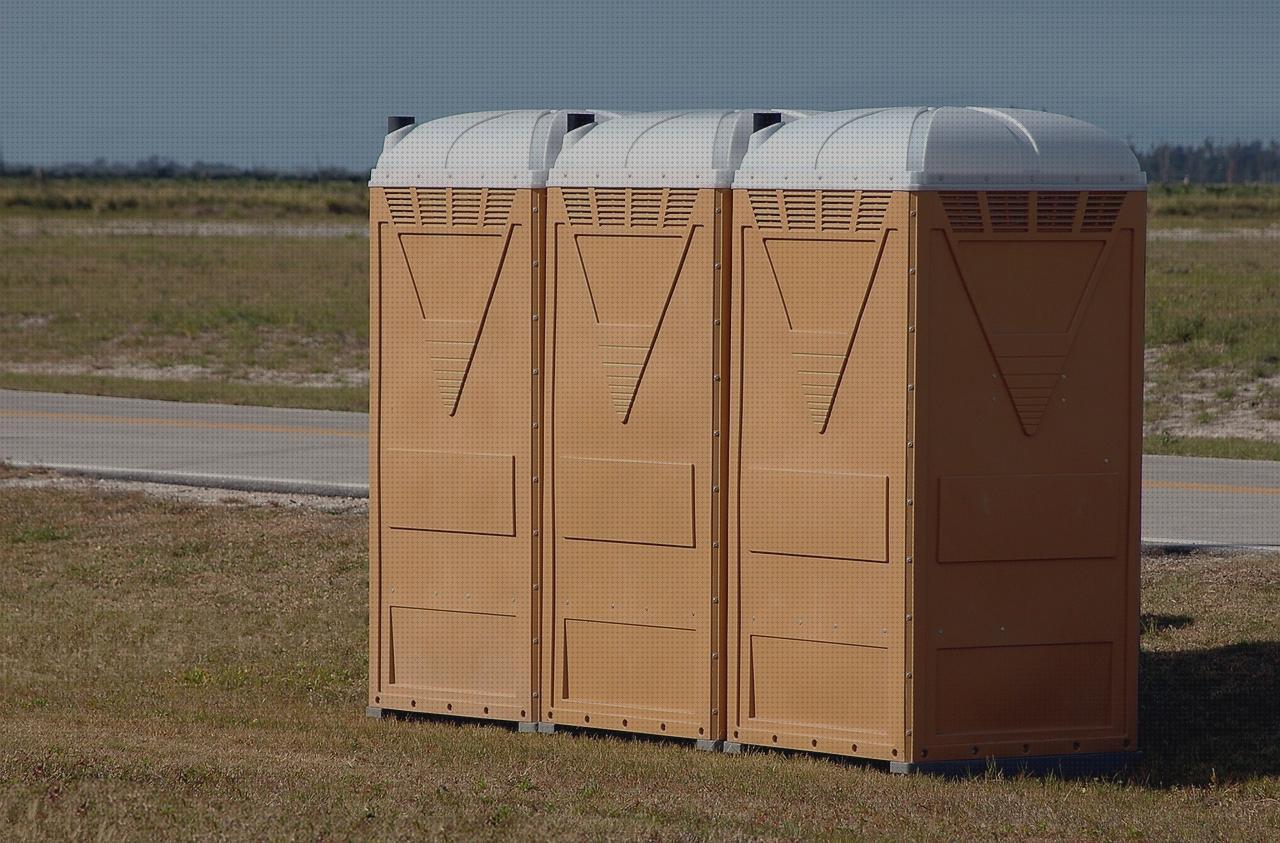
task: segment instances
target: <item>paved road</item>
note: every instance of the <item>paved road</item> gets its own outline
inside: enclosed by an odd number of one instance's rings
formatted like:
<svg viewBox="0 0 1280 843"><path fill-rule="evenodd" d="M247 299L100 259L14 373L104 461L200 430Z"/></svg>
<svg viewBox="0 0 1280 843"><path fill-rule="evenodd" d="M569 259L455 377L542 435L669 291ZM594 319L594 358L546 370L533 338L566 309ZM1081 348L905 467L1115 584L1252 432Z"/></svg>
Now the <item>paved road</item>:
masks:
<svg viewBox="0 0 1280 843"><path fill-rule="evenodd" d="M367 495L367 418L364 414L178 403L0 390L0 460L101 476L250 490L360 496ZM1143 539L1154 544L1280 547L1280 463L1155 456L1145 459Z"/></svg>

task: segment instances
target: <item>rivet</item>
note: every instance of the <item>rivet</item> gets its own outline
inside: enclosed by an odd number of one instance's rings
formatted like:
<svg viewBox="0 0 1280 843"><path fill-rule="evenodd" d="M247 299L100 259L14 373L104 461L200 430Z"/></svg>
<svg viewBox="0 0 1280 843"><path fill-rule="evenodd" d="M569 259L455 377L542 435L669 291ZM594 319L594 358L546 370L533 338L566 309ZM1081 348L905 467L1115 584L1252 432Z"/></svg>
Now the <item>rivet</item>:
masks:
<svg viewBox="0 0 1280 843"><path fill-rule="evenodd" d="M532 587L533 592L534 591L538 591L539 589L539 585L538 583L534 583Z"/></svg>
<svg viewBox="0 0 1280 843"><path fill-rule="evenodd" d="M535 375L539 374L539 370L538 368L534 368L533 370L532 368L532 374Z"/></svg>
<svg viewBox="0 0 1280 843"><path fill-rule="evenodd" d="M909 325L907 329L909 334L910 333L914 333L915 329L914 325Z"/></svg>
<svg viewBox="0 0 1280 843"><path fill-rule="evenodd" d="M717 430L713 432L713 437L719 437L721 433Z"/></svg>
<svg viewBox="0 0 1280 843"><path fill-rule="evenodd" d="M712 544L712 548L718 548L719 546L719 542L713 540Z"/></svg>
<svg viewBox="0 0 1280 843"><path fill-rule="evenodd" d="M906 616L906 620L910 621L911 620L913 619L913 615L909 613Z"/></svg>
<svg viewBox="0 0 1280 843"><path fill-rule="evenodd" d="M913 734L913 730L909 729L905 730L905 734L909 736Z"/></svg>
<svg viewBox="0 0 1280 843"><path fill-rule="evenodd" d="M914 274L916 273L916 269L915 267L911 267L910 269L909 267L909 274Z"/></svg>
<svg viewBox="0 0 1280 843"><path fill-rule="evenodd" d="M718 715L718 708L713 708L711 713L714 715Z"/></svg>
<svg viewBox="0 0 1280 843"><path fill-rule="evenodd" d="M719 491L719 486L717 485L713 485L712 490L713 493L718 493Z"/></svg>
<svg viewBox="0 0 1280 843"><path fill-rule="evenodd" d="M532 321L538 321L540 317L536 313L532 315Z"/></svg>
<svg viewBox="0 0 1280 843"><path fill-rule="evenodd" d="M908 498L906 501L906 505L911 506L912 506L914 502L912 498Z"/></svg>
<svg viewBox="0 0 1280 843"><path fill-rule="evenodd" d="M716 214L720 214L721 212L721 208L717 207L716 206L714 213Z"/></svg>
<svg viewBox="0 0 1280 843"><path fill-rule="evenodd" d="M911 217L916 217L917 215L917 211L913 210L909 213Z"/></svg>
<svg viewBox="0 0 1280 843"><path fill-rule="evenodd" d="M711 656L712 660L714 660L718 659L718 653L714 652L712 652Z"/></svg>
<svg viewBox="0 0 1280 843"><path fill-rule="evenodd" d="M914 391L914 384L908 384L907 387L907 391L911 392Z"/></svg>
<svg viewBox="0 0 1280 843"><path fill-rule="evenodd" d="M535 205L534 207L533 205L532 212L534 213L538 213L539 211L539 207Z"/></svg>
<svg viewBox="0 0 1280 843"><path fill-rule="evenodd" d="M913 678L913 674L911 672L907 672L906 674L906 678L909 679Z"/></svg>
<svg viewBox="0 0 1280 843"><path fill-rule="evenodd" d="M720 319L715 319L714 321L713 319L713 324L718 327L721 323Z"/></svg>
<svg viewBox="0 0 1280 843"><path fill-rule="evenodd" d="M532 477L532 482L534 483L538 483L539 481L539 477L535 475L535 476Z"/></svg>
<svg viewBox="0 0 1280 843"><path fill-rule="evenodd" d="M540 530L536 529L535 528L532 532L532 536L536 537L540 535Z"/></svg>
<svg viewBox="0 0 1280 843"><path fill-rule="evenodd" d="M532 428L536 429L539 428L539 422L535 421L532 424Z"/></svg>
<svg viewBox="0 0 1280 843"><path fill-rule="evenodd" d="M906 442L908 448L913 448L914 444L912 440L908 440L907 444Z"/></svg>
<svg viewBox="0 0 1280 843"><path fill-rule="evenodd" d="M713 264L713 268L717 270L721 269L721 263L717 262Z"/></svg>
<svg viewBox="0 0 1280 843"><path fill-rule="evenodd" d="M535 690L535 691L532 692L532 697L534 698L538 698L539 696L539 692Z"/></svg>
<svg viewBox="0 0 1280 843"><path fill-rule="evenodd" d="M713 597L712 599L712 603L714 604L718 604L720 602L719 601L718 597Z"/></svg>
<svg viewBox="0 0 1280 843"><path fill-rule="evenodd" d="M913 556L907 556L905 561L910 564L911 563L913 563Z"/></svg>
<svg viewBox="0 0 1280 843"><path fill-rule="evenodd" d="M722 377L718 374L714 374L716 375L713 375L713 381L716 382L720 382L721 378Z"/></svg>
<svg viewBox="0 0 1280 843"><path fill-rule="evenodd" d="M539 266L539 261L535 259L532 263L532 266L536 267Z"/></svg>
<svg viewBox="0 0 1280 843"><path fill-rule="evenodd" d="M532 638L532 643L536 645L540 643L540 639L536 637Z"/></svg>

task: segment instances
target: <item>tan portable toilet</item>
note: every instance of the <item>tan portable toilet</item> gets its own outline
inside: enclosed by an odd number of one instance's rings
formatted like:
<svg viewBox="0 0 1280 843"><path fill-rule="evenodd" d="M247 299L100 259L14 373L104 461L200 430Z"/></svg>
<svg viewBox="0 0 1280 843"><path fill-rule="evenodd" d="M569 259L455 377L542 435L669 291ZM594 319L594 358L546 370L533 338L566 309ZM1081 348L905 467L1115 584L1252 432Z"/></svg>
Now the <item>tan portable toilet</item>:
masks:
<svg viewBox="0 0 1280 843"><path fill-rule="evenodd" d="M541 389L537 372L542 355L543 225L546 174L559 149L590 131L592 114L526 110L455 115L419 125L394 117L371 182L370 650L369 707L373 716L389 710L499 719L531 724L539 719L540 535Z"/></svg>
<svg viewBox="0 0 1280 843"><path fill-rule="evenodd" d="M723 737L724 573L722 551L727 444L724 367L727 319L723 266L728 250L731 177L754 131L781 122L784 115L722 110L626 114L604 123L559 157L549 179L547 350L546 555L548 576L543 593L544 720L551 724L689 737L708 749Z"/></svg>
<svg viewBox="0 0 1280 843"><path fill-rule="evenodd" d="M1126 144L1079 120L1041 112L968 108L894 108L825 113L792 122L745 156L734 190L728 589L728 748L762 745L883 759L897 770L985 765L990 757L1029 766L1115 765L1136 749L1145 179Z"/></svg>

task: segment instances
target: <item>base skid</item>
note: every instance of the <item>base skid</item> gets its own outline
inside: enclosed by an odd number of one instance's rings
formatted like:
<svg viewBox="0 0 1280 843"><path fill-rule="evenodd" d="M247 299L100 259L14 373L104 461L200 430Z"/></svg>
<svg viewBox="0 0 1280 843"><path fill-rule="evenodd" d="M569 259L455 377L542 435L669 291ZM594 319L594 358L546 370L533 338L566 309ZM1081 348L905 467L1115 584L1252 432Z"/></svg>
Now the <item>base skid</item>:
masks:
<svg viewBox="0 0 1280 843"><path fill-rule="evenodd" d="M365 710L366 716L371 718L380 719L386 716L388 712L384 709L379 707L369 706Z"/></svg>
<svg viewBox="0 0 1280 843"><path fill-rule="evenodd" d="M695 741L694 745L696 750L707 752L719 752L723 750L724 742L715 740L704 740L700 739Z"/></svg>
<svg viewBox="0 0 1280 843"><path fill-rule="evenodd" d="M1122 772L1137 763L1141 756L1139 751L1121 752L1077 753L1058 755L980 758L920 763L890 761L889 772L897 774L925 774L949 777L960 777L980 775L993 770L1006 774L1055 775L1065 778L1084 778L1111 775Z"/></svg>

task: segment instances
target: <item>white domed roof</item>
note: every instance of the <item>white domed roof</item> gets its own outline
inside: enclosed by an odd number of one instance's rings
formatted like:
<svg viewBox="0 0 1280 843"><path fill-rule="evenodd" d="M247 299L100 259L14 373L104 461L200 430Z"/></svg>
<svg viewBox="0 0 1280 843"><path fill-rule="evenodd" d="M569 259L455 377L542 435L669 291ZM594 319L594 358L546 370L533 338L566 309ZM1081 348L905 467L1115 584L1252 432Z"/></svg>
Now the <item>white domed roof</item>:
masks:
<svg viewBox="0 0 1280 843"><path fill-rule="evenodd" d="M749 144L756 112L745 110L694 110L628 113L602 124L571 145L567 144L555 163L548 183L552 185L587 187L730 187L736 169ZM796 112L777 112L783 122L795 116Z"/></svg>
<svg viewBox="0 0 1280 843"><path fill-rule="evenodd" d="M563 110L511 110L457 114L406 127L386 135L383 151L371 175L370 186L473 187L537 188L545 186L548 171L560 151L566 135L576 136L590 131L590 124L568 132L568 119L571 112ZM609 113L595 113L595 119L606 119Z"/></svg>
<svg viewBox="0 0 1280 843"><path fill-rule="evenodd" d="M965 189L1145 189L1145 177L1128 145L1095 126L1067 116L1030 110L968 107L899 107L818 113L787 124L746 154L735 177L734 186L749 188L924 190Z"/></svg>

